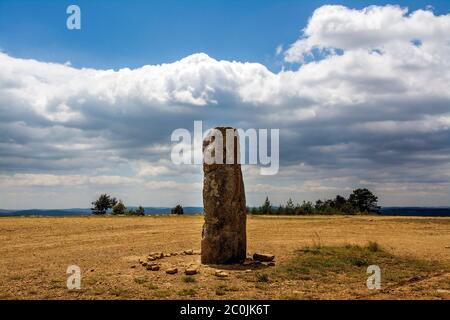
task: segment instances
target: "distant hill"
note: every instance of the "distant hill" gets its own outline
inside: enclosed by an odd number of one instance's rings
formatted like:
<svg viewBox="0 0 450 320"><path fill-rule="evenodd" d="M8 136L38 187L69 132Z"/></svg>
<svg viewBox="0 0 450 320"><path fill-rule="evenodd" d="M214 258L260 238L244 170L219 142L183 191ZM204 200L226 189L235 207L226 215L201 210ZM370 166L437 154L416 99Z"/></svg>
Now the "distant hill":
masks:
<svg viewBox="0 0 450 320"><path fill-rule="evenodd" d="M441 216L446 217L450 216L450 207L383 207L380 211L381 215L388 216L422 216L433 217L433 216L437 217Z"/></svg>
<svg viewBox="0 0 450 320"><path fill-rule="evenodd" d="M92 214L90 208L73 208L71 209L38 209L16 210L8 210L0 209L0 216L84 216ZM146 214L150 215L153 214L170 214L172 208L166 207L145 207L144 209ZM203 207L184 207L184 214L190 214L203 213ZM135 209L138 207L129 207L129 209Z"/></svg>
<svg viewBox="0 0 450 320"><path fill-rule="evenodd" d="M0 209L0 215L4 214L8 214L9 213L14 212L14 210L8 210Z"/></svg>

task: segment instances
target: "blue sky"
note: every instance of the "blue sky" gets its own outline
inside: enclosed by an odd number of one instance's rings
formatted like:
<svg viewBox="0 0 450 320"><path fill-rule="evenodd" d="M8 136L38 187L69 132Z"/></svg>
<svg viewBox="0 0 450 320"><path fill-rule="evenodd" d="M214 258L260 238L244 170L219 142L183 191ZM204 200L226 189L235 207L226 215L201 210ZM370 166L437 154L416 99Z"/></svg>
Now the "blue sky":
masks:
<svg viewBox="0 0 450 320"><path fill-rule="evenodd" d="M197 206L202 204L202 165L177 165L171 161L171 133L178 128L193 129L194 120L204 120L204 129L224 125L245 129L280 129L280 170L275 176L262 176L256 166L243 166L248 205L260 205L267 195L277 205L291 198L296 202L334 197L337 193L348 196L355 187L368 188L378 194L381 205L449 206L450 188L450 1L274 1L270 0L124 1L0 1L0 208L55 208L88 207L99 193L109 193L130 205L159 206ZM81 7L81 30L68 30L66 9L72 3Z"/></svg>
<svg viewBox="0 0 450 320"><path fill-rule="evenodd" d="M282 62L275 54L276 47L281 44L287 46L297 38L301 29L305 27L308 19L315 9L325 4L341 4L351 8L360 9L370 5L381 5L393 3L392 1L311 1L289 0L214 0L176 1L172 0L158 1L108 1L104 0L70 1L49 0L45 1L10 1L0 0L0 48L15 57L35 59L62 63L69 61L76 67L115 68L129 67L133 68L148 64L157 64L175 61L197 52L204 52L217 59L258 62L275 71L281 68ZM436 14L448 13L450 6L450 1L396 1L395 3L413 10L432 5ZM65 25L67 15L65 11L69 4L78 4L82 12L82 31L69 31Z"/></svg>

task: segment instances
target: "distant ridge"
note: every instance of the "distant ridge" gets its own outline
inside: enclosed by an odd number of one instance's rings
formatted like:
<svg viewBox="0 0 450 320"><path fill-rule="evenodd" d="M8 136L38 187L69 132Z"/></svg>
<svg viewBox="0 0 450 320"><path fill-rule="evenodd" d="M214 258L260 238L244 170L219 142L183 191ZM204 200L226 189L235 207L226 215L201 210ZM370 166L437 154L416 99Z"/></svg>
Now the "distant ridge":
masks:
<svg viewBox="0 0 450 320"><path fill-rule="evenodd" d="M381 210L381 215L388 216L417 216L438 217L450 217L450 207L383 207Z"/></svg>

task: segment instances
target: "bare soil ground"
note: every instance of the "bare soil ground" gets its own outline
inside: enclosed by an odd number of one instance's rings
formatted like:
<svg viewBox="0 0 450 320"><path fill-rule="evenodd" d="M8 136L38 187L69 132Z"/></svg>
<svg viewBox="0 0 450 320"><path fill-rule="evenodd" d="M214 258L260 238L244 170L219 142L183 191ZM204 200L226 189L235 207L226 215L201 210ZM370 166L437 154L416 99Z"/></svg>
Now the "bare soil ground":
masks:
<svg viewBox="0 0 450 320"><path fill-rule="evenodd" d="M199 254L166 257L157 261L161 268L159 271L148 271L137 262L147 257L150 252L178 253L186 249L200 250L200 239L203 216L151 216L147 217L26 217L0 218L0 299L450 299L450 218L380 217L365 216L289 217L248 217L248 253L266 252L275 254L275 267L261 266L257 267L241 266L201 266ZM382 290L367 290L367 264L380 264L382 276ZM69 265L78 265L82 270L81 290L68 290L66 286L67 277L66 270ZM190 265L198 266L200 273L194 276L184 276L184 269ZM374 252L365 247L369 241L380 243L382 250ZM214 275L217 268L229 273L227 278L219 278ZM166 274L165 269L177 266L178 273L173 275Z"/></svg>

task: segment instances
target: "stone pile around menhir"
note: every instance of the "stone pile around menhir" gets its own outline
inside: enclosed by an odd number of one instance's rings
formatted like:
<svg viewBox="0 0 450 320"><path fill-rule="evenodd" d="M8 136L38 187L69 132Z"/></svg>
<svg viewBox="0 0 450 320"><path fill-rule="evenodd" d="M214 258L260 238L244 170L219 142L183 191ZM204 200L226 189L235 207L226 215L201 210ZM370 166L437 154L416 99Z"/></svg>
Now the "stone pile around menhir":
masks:
<svg viewBox="0 0 450 320"><path fill-rule="evenodd" d="M190 249L177 252L168 253L158 252L152 252L144 259L139 259L139 263L147 270L152 271L159 271L163 269L167 275L176 275L179 271L180 263L172 264L162 263L163 259L172 257L189 256L200 255L200 251ZM245 268L242 271L250 272L256 269L275 266L274 255L265 253L254 253L253 256L248 256L239 264ZM190 276L199 274L201 268L211 268L206 265L200 265L191 263L183 266L184 274ZM215 269L212 274L219 278L228 278L229 273L223 270ZM161 267L165 264L165 268Z"/></svg>
<svg viewBox="0 0 450 320"><path fill-rule="evenodd" d="M195 251L191 249L182 251L170 253L157 252L153 252L149 254L149 256L145 259L139 259L139 263L148 270L153 271L159 271L161 267L160 263L158 261L164 258L172 257L180 255L199 255L200 253L199 251ZM185 270L185 275L194 275L198 273L198 267L190 265ZM178 268L174 267L169 267L164 271L168 274L178 274Z"/></svg>

